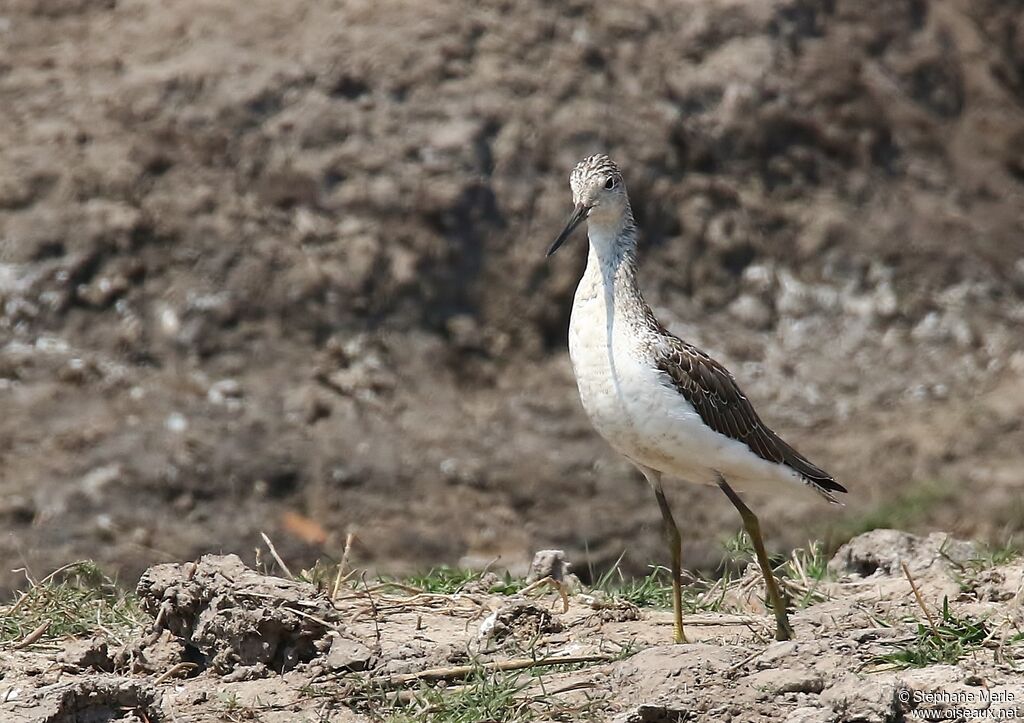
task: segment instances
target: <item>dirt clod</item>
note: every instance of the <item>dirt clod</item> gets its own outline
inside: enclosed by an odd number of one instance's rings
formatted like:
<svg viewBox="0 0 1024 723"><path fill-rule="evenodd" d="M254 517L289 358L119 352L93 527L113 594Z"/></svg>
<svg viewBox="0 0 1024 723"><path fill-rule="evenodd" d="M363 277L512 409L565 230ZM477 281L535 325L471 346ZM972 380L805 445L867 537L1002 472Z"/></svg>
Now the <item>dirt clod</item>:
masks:
<svg viewBox="0 0 1024 723"><path fill-rule="evenodd" d="M39 688L5 712L2 719L7 723L106 723L116 721L140 721L147 720L158 723L165 720L161 694L151 685L145 682L108 675L94 675L67 683L59 683Z"/></svg>
<svg viewBox="0 0 1024 723"><path fill-rule="evenodd" d="M351 638L339 636L333 638L324 664L329 668L335 670L361 671L369 667L373 654L369 647L362 642Z"/></svg>
<svg viewBox="0 0 1024 723"><path fill-rule="evenodd" d="M182 662L186 662L189 657L185 642L166 628L150 633L132 642L118 653L114 660L119 668L126 668L137 673L156 673L161 674Z"/></svg>
<svg viewBox="0 0 1024 723"><path fill-rule="evenodd" d="M527 581L534 582L549 577L556 581L563 581L571 569L571 563L567 560L565 552L561 550L541 550L536 552L531 563Z"/></svg>
<svg viewBox="0 0 1024 723"><path fill-rule="evenodd" d="M829 564L830 572L839 575L852 573L864 577L875 575L903 575L901 564L905 564L912 573L919 573L934 567L947 570L952 566L961 566L979 555L979 547L973 543L955 539L944 533L933 533L925 537L891 529L878 529L861 535L841 546Z"/></svg>
<svg viewBox="0 0 1024 723"><path fill-rule="evenodd" d="M83 671L90 670L98 672L112 672L114 662L109 652L107 642L100 638L92 638L88 639L68 641L63 650L57 657L57 662L76 671Z"/></svg>
<svg viewBox="0 0 1024 723"><path fill-rule="evenodd" d="M689 718L689 711L678 708L671 708L666 706L643 704L615 718L613 723L681 723Z"/></svg>
<svg viewBox="0 0 1024 723"><path fill-rule="evenodd" d="M280 671L288 670L328 649L331 643L328 631L340 627L339 616L327 599L310 584L262 575L244 565L236 555L206 555L196 563L158 565L146 571L139 582L137 591L145 609L156 618L159 627L165 628L201 653L207 665L217 672L238 675L239 667L249 670L244 675L263 675L269 670Z"/></svg>
<svg viewBox="0 0 1024 723"><path fill-rule="evenodd" d="M820 698L822 702L831 707L838 716L840 721L861 721L865 723L886 723L896 718L899 708L896 696L898 686L892 681L878 681L862 675L849 674L842 677L823 691Z"/></svg>
<svg viewBox="0 0 1024 723"><path fill-rule="evenodd" d="M747 677L747 682L773 696L789 693L821 693L824 687L824 681L820 675L812 671L788 668L776 668L757 672Z"/></svg>
<svg viewBox="0 0 1024 723"><path fill-rule="evenodd" d="M512 599L490 614L480 626L478 637L483 648L489 645L501 645L511 640L520 643L527 643L538 636L561 631L563 626L561 622L548 607L529 600Z"/></svg>

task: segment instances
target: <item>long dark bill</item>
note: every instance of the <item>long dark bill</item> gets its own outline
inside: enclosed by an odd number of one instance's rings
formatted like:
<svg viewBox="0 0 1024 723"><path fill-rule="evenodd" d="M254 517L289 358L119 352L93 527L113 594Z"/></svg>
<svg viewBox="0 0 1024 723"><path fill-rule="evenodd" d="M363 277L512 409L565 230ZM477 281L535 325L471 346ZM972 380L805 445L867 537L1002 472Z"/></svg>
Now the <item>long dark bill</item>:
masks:
<svg viewBox="0 0 1024 723"><path fill-rule="evenodd" d="M574 209L564 228L550 247L547 252L546 256L549 257L554 254L572 233L587 217L590 211L589 207L582 204L577 204Z"/></svg>

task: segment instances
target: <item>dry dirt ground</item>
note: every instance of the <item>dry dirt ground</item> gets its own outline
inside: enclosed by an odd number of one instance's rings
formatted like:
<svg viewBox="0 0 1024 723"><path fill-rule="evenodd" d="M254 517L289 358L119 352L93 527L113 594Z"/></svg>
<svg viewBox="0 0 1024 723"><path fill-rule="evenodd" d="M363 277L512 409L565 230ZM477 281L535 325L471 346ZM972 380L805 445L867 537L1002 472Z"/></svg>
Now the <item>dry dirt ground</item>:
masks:
<svg viewBox="0 0 1024 723"><path fill-rule="evenodd" d="M130 583L150 564L234 551L251 563L263 529L288 559L304 564L340 553L347 532L357 531L356 560L394 570L448 563L524 566L535 548L564 547L583 573L609 567L625 549L624 569L640 573L661 555L656 509L642 480L593 435L581 413L564 349L568 307L582 265L583 239L546 264L542 253L568 211L567 173L580 157L600 149L620 160L644 231L642 282L667 325L728 363L771 424L852 489L846 511L822 510L817 500L754 500L775 549L886 524L990 538L1021 528L1024 457L1024 14L1019 3L988 0L646 0L628 3L209 0L7 0L0 5L0 533L0 589L11 591L22 579L9 570L27 564L38 573L86 556ZM738 520L716 490L673 488L691 566L712 564Z"/></svg>
<svg viewBox="0 0 1024 723"><path fill-rule="evenodd" d="M1017 718L1024 714L1024 562L987 557L977 545L957 541L939 532L924 539L888 529L858 536L842 547L824 571L792 566L782 580L796 606L794 641L772 642L772 621L759 604L759 575L752 569L729 584L714 611L706 607L686 617L689 643L671 645L671 613L638 607L622 594L573 588L566 607L549 588L511 589L512 582L485 575L444 594L406 586L344 582L330 601L331 576L320 586L257 573L234 556L206 556L194 563L157 565L143 575L137 590L141 611L127 624L104 610L73 639L29 631L7 639L0 662L0 718L7 723L263 721L497 723L545 720L665 723L694 720L834 723ZM36 625L31 615L58 594L53 581L38 584L4 612L6 619ZM68 611L49 606L53 631Z"/></svg>

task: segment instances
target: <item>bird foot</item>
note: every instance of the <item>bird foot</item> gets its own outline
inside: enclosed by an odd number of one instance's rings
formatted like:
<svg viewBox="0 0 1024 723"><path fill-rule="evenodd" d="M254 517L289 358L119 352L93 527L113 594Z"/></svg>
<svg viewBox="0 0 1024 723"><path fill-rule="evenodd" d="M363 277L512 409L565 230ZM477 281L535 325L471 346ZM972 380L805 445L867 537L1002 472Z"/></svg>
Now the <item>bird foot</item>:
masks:
<svg viewBox="0 0 1024 723"><path fill-rule="evenodd" d="M778 621L775 636L776 641L788 641L794 638L794 632L788 621Z"/></svg>

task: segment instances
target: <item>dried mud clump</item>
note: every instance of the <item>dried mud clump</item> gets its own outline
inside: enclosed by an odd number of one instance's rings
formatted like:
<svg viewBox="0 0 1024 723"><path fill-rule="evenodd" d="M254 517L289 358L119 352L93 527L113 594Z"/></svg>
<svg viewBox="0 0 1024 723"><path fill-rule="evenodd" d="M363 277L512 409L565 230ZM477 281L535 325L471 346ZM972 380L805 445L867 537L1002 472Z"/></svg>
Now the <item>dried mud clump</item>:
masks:
<svg viewBox="0 0 1024 723"><path fill-rule="evenodd" d="M502 646L511 643L519 645L535 639L544 634L560 632L563 628L562 622L546 607L528 600L513 599L503 605L486 618L480 628L479 637L483 644Z"/></svg>
<svg viewBox="0 0 1024 723"><path fill-rule="evenodd" d="M26 709L26 716L15 713L13 718L3 718L6 723L19 723L33 721L40 723L88 723L121 720L141 720L160 721L165 719L162 713L161 696L153 686L140 682L111 677L91 677L70 683L57 690L48 690L40 706Z"/></svg>
<svg viewBox="0 0 1024 723"><path fill-rule="evenodd" d="M198 652L208 667L219 673L242 673L255 677L271 670L280 672L291 669L330 649L331 639L328 634L337 621L337 613L326 598L319 594L312 585L263 575L245 566L237 556L206 555L196 563L158 565L149 569L140 580L137 591L144 608L156 618L156 628L168 630Z"/></svg>
<svg viewBox="0 0 1024 723"><path fill-rule="evenodd" d="M877 574L888 575L900 575L902 564L913 573L923 572L934 566L940 570L946 570L953 566L959 566L977 557L979 553L978 546L973 543L954 539L944 533L933 533L925 537L890 529L878 529L861 535L840 547L829 566L829 571L836 575L853 573L865 577Z"/></svg>

